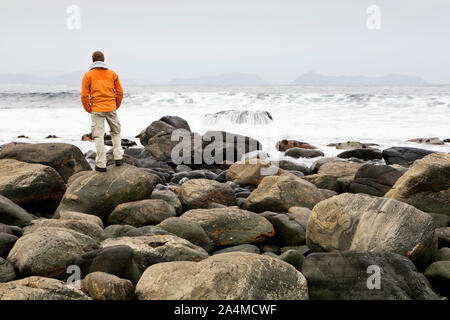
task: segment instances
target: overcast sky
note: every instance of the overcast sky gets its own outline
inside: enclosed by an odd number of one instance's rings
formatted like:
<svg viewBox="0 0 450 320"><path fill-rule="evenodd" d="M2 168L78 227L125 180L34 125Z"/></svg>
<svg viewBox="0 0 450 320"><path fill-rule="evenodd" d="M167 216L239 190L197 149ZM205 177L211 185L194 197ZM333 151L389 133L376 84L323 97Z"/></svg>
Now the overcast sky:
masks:
<svg viewBox="0 0 450 320"><path fill-rule="evenodd" d="M89 65L92 51L99 49L104 51L107 63L123 77L134 79L139 82L161 83L177 77L211 76L227 72L256 73L271 83L285 83L291 81L304 72L314 71L329 75L360 75L377 76L392 73L417 75L432 83L450 83L450 0L309 0L130 0L124 1L94 0L0 0L0 73L37 73L42 75L65 73L86 69ZM381 10L381 30L368 30L366 23L369 16L366 11L368 5L378 5ZM77 5L81 10L81 29L68 30L66 9L70 5Z"/></svg>

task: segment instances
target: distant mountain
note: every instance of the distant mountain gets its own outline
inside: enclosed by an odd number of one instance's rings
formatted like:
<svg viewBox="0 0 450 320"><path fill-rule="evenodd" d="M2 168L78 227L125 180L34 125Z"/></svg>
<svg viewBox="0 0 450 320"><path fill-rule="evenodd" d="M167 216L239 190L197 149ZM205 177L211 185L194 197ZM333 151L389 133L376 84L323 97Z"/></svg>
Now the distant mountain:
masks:
<svg viewBox="0 0 450 320"><path fill-rule="evenodd" d="M392 74L378 77L356 76L325 76L311 71L300 76L290 84L295 85L427 85L428 83L420 77L406 75Z"/></svg>
<svg viewBox="0 0 450 320"><path fill-rule="evenodd" d="M42 84L65 85L81 85L82 79L86 71L78 71L70 73L56 76L47 76L47 77L28 74L0 74L0 84ZM122 79L122 77L120 80L122 84L128 86L133 85L137 85L136 81L126 78Z"/></svg>
<svg viewBox="0 0 450 320"><path fill-rule="evenodd" d="M251 74L241 73L236 72L234 73L227 73L216 76L210 77L188 78L181 78L172 80L167 83L170 85L230 85L268 85L268 83L259 76L255 74Z"/></svg>

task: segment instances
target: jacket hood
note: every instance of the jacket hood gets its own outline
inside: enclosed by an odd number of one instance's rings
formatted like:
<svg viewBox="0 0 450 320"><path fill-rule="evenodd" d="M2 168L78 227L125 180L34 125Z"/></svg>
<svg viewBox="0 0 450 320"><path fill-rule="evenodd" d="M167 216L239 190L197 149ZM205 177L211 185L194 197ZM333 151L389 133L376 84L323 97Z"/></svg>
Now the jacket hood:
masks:
<svg viewBox="0 0 450 320"><path fill-rule="evenodd" d="M108 69L108 66L102 61L97 61L95 62L90 65L90 69L97 68Z"/></svg>

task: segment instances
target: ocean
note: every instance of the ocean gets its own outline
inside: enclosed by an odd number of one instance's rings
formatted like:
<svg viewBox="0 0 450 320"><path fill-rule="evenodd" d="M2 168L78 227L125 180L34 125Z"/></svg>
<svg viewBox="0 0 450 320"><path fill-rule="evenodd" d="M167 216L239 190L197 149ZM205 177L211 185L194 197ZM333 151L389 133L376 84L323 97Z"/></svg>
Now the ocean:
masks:
<svg viewBox="0 0 450 320"><path fill-rule="evenodd" d="M152 122L166 115L180 116L188 121L192 130L201 134L209 130L221 130L250 136L259 140L273 159L282 155L275 148L275 143L282 139L294 139L307 142L317 147L328 156L334 156L342 151L326 145L332 143L350 141L379 144L380 149L396 146L407 146L446 152L450 152L450 143L443 145L430 145L407 142L411 138L429 137L450 138L450 86L392 87L376 87L278 86L234 87L124 86L125 94L122 105L118 112L122 126L122 137L140 142L135 136ZM74 144L84 152L95 149L93 142L81 141L81 135L90 132L90 117L80 104L80 86L18 85L0 85L0 145L13 141L36 143L41 142L65 142ZM315 160L299 158L296 162L308 164ZM57 135L57 139L44 139L49 135ZM30 138L17 138L21 134ZM223 111L219 116L213 114Z"/></svg>

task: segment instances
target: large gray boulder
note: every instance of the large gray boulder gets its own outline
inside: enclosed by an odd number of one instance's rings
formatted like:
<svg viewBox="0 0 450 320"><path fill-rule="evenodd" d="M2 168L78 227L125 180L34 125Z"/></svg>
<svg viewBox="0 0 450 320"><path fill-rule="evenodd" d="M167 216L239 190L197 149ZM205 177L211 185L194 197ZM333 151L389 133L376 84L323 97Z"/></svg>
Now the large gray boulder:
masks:
<svg viewBox="0 0 450 320"><path fill-rule="evenodd" d="M170 233L187 240L194 244L203 248L209 253L213 248L213 243L205 231L199 223L185 219L177 217L171 217L161 222L158 226L169 233Z"/></svg>
<svg viewBox="0 0 450 320"><path fill-rule="evenodd" d="M402 172L390 166L384 165L378 165L366 164L359 168L355 175L354 179L350 185L349 192L354 193L364 193L366 194L383 197L392 187L398 179L402 176Z"/></svg>
<svg viewBox="0 0 450 320"><path fill-rule="evenodd" d="M180 218L199 223L213 242L216 247L232 246L242 244L260 243L269 238L274 237L274 231L273 227L269 221L260 215L248 211L235 208L216 208L212 209L198 209L190 210L184 213Z"/></svg>
<svg viewBox="0 0 450 320"><path fill-rule="evenodd" d="M95 300L131 300L134 296L134 287L133 283L129 280L120 278L114 275L102 272L94 272L87 275L83 280L81 284L81 290L91 297Z"/></svg>
<svg viewBox="0 0 450 320"><path fill-rule="evenodd" d="M118 204L146 199L150 199L153 188L156 183L156 177L147 173L143 170L130 165L124 164L125 165L108 167L107 173L99 172L91 172L79 176L70 184L62 200L55 213L54 217L58 219L60 211L77 211L98 216L104 221Z"/></svg>
<svg viewBox="0 0 450 320"><path fill-rule="evenodd" d="M0 283L0 300L91 300L91 298L86 295L80 290L68 286L65 282L59 280L43 277L34 276L6 283Z"/></svg>
<svg viewBox="0 0 450 320"><path fill-rule="evenodd" d="M393 252L408 257L419 266L423 267L428 261L437 244L434 238L434 225L431 216L407 204L395 200L370 196L362 194L351 194L347 193L322 201L313 208L307 227L307 244L312 251L332 251L339 250L383 252Z"/></svg>
<svg viewBox="0 0 450 320"><path fill-rule="evenodd" d="M30 224L34 217L25 210L12 201L5 197L0 194L0 222L8 225L12 225L20 227L23 227Z"/></svg>
<svg viewBox="0 0 450 320"><path fill-rule="evenodd" d="M427 300L439 298L428 285L424 275L419 273L409 259L394 253L364 252L347 252L313 253L307 256L301 270L307 280L311 300L317 300ZM379 284L376 278L379 274Z"/></svg>
<svg viewBox="0 0 450 320"><path fill-rule="evenodd" d="M182 184L179 197L184 209L189 210L189 209L208 208L212 202L229 206L235 205L235 195L233 189L227 184L218 182L214 180L202 179L193 179Z"/></svg>
<svg viewBox="0 0 450 320"><path fill-rule="evenodd" d="M178 216L180 214L182 213L182 205L180 200L179 199L177 194L170 190L166 187L161 185L157 185L154 189L151 195L152 200L153 199L159 199L164 200L174 207Z"/></svg>
<svg viewBox="0 0 450 320"><path fill-rule="evenodd" d="M119 246L129 246L133 251L132 260L137 266L140 273L144 272L146 268L153 264L157 264L162 262L175 261L198 261L208 258L208 253L202 248L197 246L186 240L174 235L156 235L152 236L125 237L106 239L101 244L102 249Z"/></svg>
<svg viewBox="0 0 450 320"><path fill-rule="evenodd" d="M83 234L70 229L51 227L42 227L31 233L23 236L17 240L7 258L14 266L20 276L33 276L31 275L59 278L67 277L66 270L67 262L75 256L87 252L96 248L99 244L95 240Z"/></svg>
<svg viewBox="0 0 450 320"><path fill-rule="evenodd" d="M44 215L52 214L58 205L66 189L65 183L59 174L53 168L43 165L23 162L12 159L4 159L0 161L0 194L9 199L31 213L38 213Z"/></svg>
<svg viewBox="0 0 450 320"><path fill-rule="evenodd" d="M254 191L250 195L244 205L244 209L256 212L270 211L279 212L287 212L289 208L296 206L305 207L312 209L317 203L325 199L324 195L319 190L316 186L300 178L290 174L278 176L269 176L265 177Z"/></svg>
<svg viewBox="0 0 450 320"><path fill-rule="evenodd" d="M182 146L190 146L194 136L198 136L198 134L192 133L185 131L183 136L176 139L172 140L172 131L160 131L155 135L148 140L148 143L145 148L149 155L155 160L160 161L171 163L177 162L172 157L172 151L177 145ZM180 157L183 158L185 157L191 161L191 153L187 154L181 154ZM188 137L189 141L185 141L184 136ZM180 132L184 131L180 128Z"/></svg>
<svg viewBox="0 0 450 320"><path fill-rule="evenodd" d="M450 296L450 261L438 261L433 263L429 266L427 268L424 272L425 277L429 280L436 292L448 297Z"/></svg>
<svg viewBox="0 0 450 320"><path fill-rule="evenodd" d="M59 219L64 220L75 220L84 222L88 222L99 226L102 230L104 227L104 225L102 221L99 217L93 215L72 211L62 211L61 210Z"/></svg>
<svg viewBox="0 0 450 320"><path fill-rule="evenodd" d="M440 153L433 153L415 162L413 166L401 177L397 181L390 191L384 197L395 199L409 204L423 211L427 212L440 213L450 215L450 154Z"/></svg>
<svg viewBox="0 0 450 320"><path fill-rule="evenodd" d="M290 265L280 260L252 253L234 252L215 255L198 263L192 262L172 262L153 265L144 272L136 287L136 298L142 300L157 300L161 299L178 300L301 300L308 299L308 290L306 281L303 275Z"/></svg>
<svg viewBox="0 0 450 320"><path fill-rule="evenodd" d="M430 154L436 152L434 151L409 147L392 147L384 150L383 149L382 156L385 161L387 165L398 164L404 166L408 166L415 162L414 161L422 158Z"/></svg>
<svg viewBox="0 0 450 320"><path fill-rule="evenodd" d="M264 177L268 175L279 175L286 172L271 164L271 162L266 160L252 159L244 162L237 162L231 165L229 169L226 172L226 180L231 181L240 185L241 186L253 186L257 187Z"/></svg>
<svg viewBox="0 0 450 320"><path fill-rule="evenodd" d="M294 216L288 213L276 213L267 211L260 214L264 217L274 226L275 232L275 238L280 247L287 246L295 246L304 245L306 242L306 227L296 220Z"/></svg>
<svg viewBox="0 0 450 320"><path fill-rule="evenodd" d="M71 144L63 143L39 143L35 144L21 143L10 143L2 148L0 151L0 159L15 159L19 161L30 163L37 163L52 167L54 169L58 172L66 183L70 176L81 171L91 171L92 169L79 148Z"/></svg>
<svg viewBox="0 0 450 320"><path fill-rule="evenodd" d="M75 265L80 268L82 278L93 272L102 272L114 275L120 278L129 280L135 284L141 276L143 271L141 266L137 265L139 261L135 261L134 256L134 251L129 245L116 245L94 250L75 256L67 262L67 266Z"/></svg>
<svg viewBox="0 0 450 320"><path fill-rule="evenodd" d="M367 161L371 160L375 160L382 159L382 154L380 150L373 148L362 148L360 149L353 149L345 151L339 154L338 153L338 157L344 159L355 158Z"/></svg>
<svg viewBox="0 0 450 320"><path fill-rule="evenodd" d="M31 225L25 227L24 231L24 235L32 233L39 229L44 228L60 228L72 230L83 234L93 239L98 242L100 242L106 238L103 228L96 224L91 222L78 220L60 219L44 219L42 220L34 220Z"/></svg>
<svg viewBox="0 0 450 320"><path fill-rule="evenodd" d="M135 227L139 227L149 225L155 225L163 221L168 218L176 216L176 212L174 207L165 201L160 199L147 199L138 201L123 203L118 205L112 212L108 219L108 224L124 224L131 225Z"/></svg>
<svg viewBox="0 0 450 320"><path fill-rule="evenodd" d="M153 122L145 129L139 134L140 141L143 146L147 146L149 139L150 139L160 132L164 131L170 133L176 129L184 129L191 132L189 125L186 120L176 116L164 116L158 120Z"/></svg>
<svg viewBox="0 0 450 320"><path fill-rule="evenodd" d="M16 279L16 274L14 268L14 267L11 263L4 259L0 257L0 283L12 281Z"/></svg>
<svg viewBox="0 0 450 320"><path fill-rule="evenodd" d="M289 149L285 152L285 156L293 157L294 158L312 158L324 156L324 153L318 150L294 147Z"/></svg>

